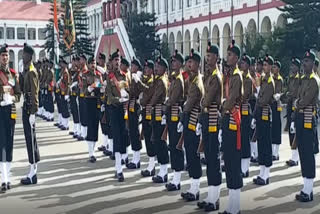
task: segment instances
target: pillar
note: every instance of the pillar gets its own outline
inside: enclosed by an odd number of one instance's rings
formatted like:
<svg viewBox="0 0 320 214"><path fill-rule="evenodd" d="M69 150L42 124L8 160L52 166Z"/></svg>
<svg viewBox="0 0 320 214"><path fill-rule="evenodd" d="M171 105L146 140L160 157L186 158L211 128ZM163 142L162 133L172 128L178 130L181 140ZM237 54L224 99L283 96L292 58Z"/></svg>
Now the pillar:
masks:
<svg viewBox="0 0 320 214"><path fill-rule="evenodd" d="M107 2L107 21L111 20L111 15L110 2Z"/></svg>
<svg viewBox="0 0 320 214"><path fill-rule="evenodd" d="M120 0L117 0L117 18L120 18L120 14L121 6Z"/></svg>
<svg viewBox="0 0 320 214"><path fill-rule="evenodd" d="M116 0L112 0L112 19L115 19L116 17Z"/></svg>
<svg viewBox="0 0 320 214"><path fill-rule="evenodd" d="M102 7L102 17L103 15L102 20L102 25L105 21L109 21L108 20L106 13L106 7L107 3L105 2L103 2Z"/></svg>

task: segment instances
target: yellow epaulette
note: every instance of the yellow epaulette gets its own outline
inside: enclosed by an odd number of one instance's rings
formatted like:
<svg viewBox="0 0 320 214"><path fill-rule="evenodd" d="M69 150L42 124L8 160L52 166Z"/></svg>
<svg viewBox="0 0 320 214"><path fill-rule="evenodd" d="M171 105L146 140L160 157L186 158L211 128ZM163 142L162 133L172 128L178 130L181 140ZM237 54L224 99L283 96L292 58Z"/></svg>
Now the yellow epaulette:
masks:
<svg viewBox="0 0 320 214"><path fill-rule="evenodd" d="M273 81L273 79L271 75L270 76L268 79L268 84L272 83Z"/></svg>
<svg viewBox="0 0 320 214"><path fill-rule="evenodd" d="M297 80L299 77L299 73L297 73L295 77Z"/></svg>
<svg viewBox="0 0 320 214"><path fill-rule="evenodd" d="M302 74L301 79L304 79L305 77L305 75L303 75Z"/></svg>
<svg viewBox="0 0 320 214"><path fill-rule="evenodd" d="M218 74L218 69L217 68L212 72L212 76L214 76Z"/></svg>
<svg viewBox="0 0 320 214"><path fill-rule="evenodd" d="M283 81L283 79L281 75L280 76L279 74L277 79Z"/></svg>

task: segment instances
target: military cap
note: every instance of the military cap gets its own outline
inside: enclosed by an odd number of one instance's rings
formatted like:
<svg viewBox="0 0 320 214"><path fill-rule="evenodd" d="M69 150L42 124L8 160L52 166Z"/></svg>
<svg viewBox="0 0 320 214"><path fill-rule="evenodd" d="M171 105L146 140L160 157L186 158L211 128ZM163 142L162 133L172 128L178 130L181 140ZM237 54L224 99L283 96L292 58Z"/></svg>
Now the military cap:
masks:
<svg viewBox="0 0 320 214"><path fill-rule="evenodd" d="M280 69L281 69L281 65L280 61L276 60L274 63L274 65L275 65Z"/></svg>
<svg viewBox="0 0 320 214"><path fill-rule="evenodd" d="M175 50L174 55L173 53L172 59L176 59L177 60L182 64L184 64L184 58L182 54L177 50Z"/></svg>
<svg viewBox="0 0 320 214"><path fill-rule="evenodd" d="M35 54L34 53L34 49L26 43L24 43L24 46L23 51L31 55Z"/></svg>
<svg viewBox="0 0 320 214"><path fill-rule="evenodd" d="M201 62L201 56L199 52L198 52L193 49L191 49L191 51L189 55L188 60L192 59L199 63Z"/></svg>
<svg viewBox="0 0 320 214"><path fill-rule="evenodd" d="M235 45L235 40L232 40L232 42L228 47L227 51L230 51L234 53L239 57L240 57L241 53L240 47L236 44Z"/></svg>
<svg viewBox="0 0 320 214"><path fill-rule="evenodd" d="M267 54L264 59L264 62L266 62L270 65L274 65L274 59L270 56Z"/></svg>
<svg viewBox="0 0 320 214"><path fill-rule="evenodd" d="M208 42L207 53L211 53L214 54L219 55L219 47L216 45L212 45L211 42Z"/></svg>
<svg viewBox="0 0 320 214"><path fill-rule="evenodd" d="M241 56L241 61L247 62L246 63L250 66L252 62L252 61L250 57L251 56L246 55L248 54L243 54L242 58Z"/></svg>
<svg viewBox="0 0 320 214"><path fill-rule="evenodd" d="M148 67L150 67L148 68L154 69L154 62L151 60L145 60L145 65L143 66Z"/></svg>
<svg viewBox="0 0 320 214"><path fill-rule="evenodd" d="M99 53L99 58L103 60L106 60L106 55L102 53Z"/></svg>
<svg viewBox="0 0 320 214"><path fill-rule="evenodd" d="M83 59L87 60L87 58L85 54L80 54L80 58L85 58Z"/></svg>
<svg viewBox="0 0 320 214"><path fill-rule="evenodd" d="M8 53L9 51L8 45L6 44L5 44L1 47L0 48L0 54L4 53Z"/></svg>
<svg viewBox="0 0 320 214"><path fill-rule="evenodd" d="M298 67L302 66L301 65L301 61L298 59L300 58L294 57L291 59L291 63L297 66Z"/></svg>
<svg viewBox="0 0 320 214"><path fill-rule="evenodd" d="M140 60L134 57L133 58L131 62L131 64L134 64L139 67L140 70L142 68Z"/></svg>
<svg viewBox="0 0 320 214"><path fill-rule="evenodd" d="M313 61L315 61L316 57L315 53L311 50L307 50L304 55L304 58L308 58L312 60Z"/></svg>
<svg viewBox="0 0 320 214"><path fill-rule="evenodd" d="M95 58L92 56L90 56L88 60L88 64L89 64L95 61Z"/></svg>
<svg viewBox="0 0 320 214"><path fill-rule="evenodd" d="M156 62L160 65L166 68L166 69L170 67L169 66L167 60L161 56L158 57Z"/></svg>
<svg viewBox="0 0 320 214"><path fill-rule="evenodd" d="M120 56L120 52L118 48L114 53L111 54L111 60L112 60Z"/></svg>

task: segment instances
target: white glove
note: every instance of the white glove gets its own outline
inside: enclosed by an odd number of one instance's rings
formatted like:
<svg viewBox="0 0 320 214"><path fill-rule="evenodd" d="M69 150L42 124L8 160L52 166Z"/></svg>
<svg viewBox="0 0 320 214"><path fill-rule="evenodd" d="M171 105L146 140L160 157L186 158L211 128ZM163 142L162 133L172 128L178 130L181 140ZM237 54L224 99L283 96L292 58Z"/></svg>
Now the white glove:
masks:
<svg viewBox="0 0 320 214"><path fill-rule="evenodd" d="M88 87L88 92L90 93L95 89L93 87L89 86Z"/></svg>
<svg viewBox="0 0 320 214"><path fill-rule="evenodd" d="M255 129L256 127L256 119L253 118L251 122L251 129Z"/></svg>
<svg viewBox="0 0 320 214"><path fill-rule="evenodd" d="M120 103L123 103L128 101L130 99L121 97L119 100Z"/></svg>
<svg viewBox="0 0 320 214"><path fill-rule="evenodd" d="M276 101L279 101L281 96L278 92L277 94L274 94L273 97Z"/></svg>
<svg viewBox="0 0 320 214"><path fill-rule="evenodd" d="M105 87L104 86L100 88L100 93L105 93Z"/></svg>
<svg viewBox="0 0 320 214"><path fill-rule="evenodd" d="M143 72L141 71L139 71L136 73L138 78L141 79L141 78L143 74Z"/></svg>
<svg viewBox="0 0 320 214"><path fill-rule="evenodd" d="M166 115L163 115L162 118L161 125L166 125Z"/></svg>
<svg viewBox="0 0 320 214"><path fill-rule="evenodd" d="M48 93L47 89L46 91L45 89L45 95L49 94Z"/></svg>
<svg viewBox="0 0 320 214"><path fill-rule="evenodd" d="M220 129L218 135L218 140L221 145L222 142L222 129Z"/></svg>
<svg viewBox="0 0 320 214"><path fill-rule="evenodd" d="M32 126L35 124L35 114L31 114L29 117L29 121L31 127Z"/></svg>
<svg viewBox="0 0 320 214"><path fill-rule="evenodd" d="M77 81L75 82L73 82L70 87L71 88L75 87L78 83Z"/></svg>
<svg viewBox="0 0 320 214"><path fill-rule="evenodd" d="M103 103L101 106L101 112L104 112L105 110L105 105Z"/></svg>
<svg viewBox="0 0 320 214"><path fill-rule="evenodd" d="M69 95L65 95L64 98L67 102L69 99Z"/></svg>
<svg viewBox="0 0 320 214"><path fill-rule="evenodd" d="M4 101L1 101L0 104L0 106L6 106L8 104Z"/></svg>
<svg viewBox="0 0 320 214"><path fill-rule="evenodd" d="M291 134L295 134L296 130L295 132L295 123L293 122L291 122L290 128L290 132Z"/></svg>
<svg viewBox="0 0 320 214"><path fill-rule="evenodd" d="M196 130L196 134L197 136L201 135L202 129L202 125L199 123L197 123Z"/></svg>
<svg viewBox="0 0 320 214"><path fill-rule="evenodd" d="M256 88L257 92L255 93L259 94L260 88L260 86L259 86Z"/></svg>
<svg viewBox="0 0 320 214"><path fill-rule="evenodd" d="M133 74L132 75L132 79L137 83L139 80L139 78L137 74L135 73Z"/></svg>
<svg viewBox="0 0 320 214"><path fill-rule="evenodd" d="M182 133L183 131L183 125L180 121L177 126L177 131L178 133Z"/></svg>
<svg viewBox="0 0 320 214"><path fill-rule="evenodd" d="M13 104L13 102L15 98L16 97L14 97L9 94L4 94L3 96L3 100L2 103L4 100L5 104L5 105L9 105Z"/></svg>
<svg viewBox="0 0 320 214"><path fill-rule="evenodd" d="M106 79L103 83L104 86L107 86L107 82Z"/></svg>
<svg viewBox="0 0 320 214"><path fill-rule="evenodd" d="M120 92L121 98L128 98L129 96L128 92L124 89L121 89Z"/></svg>

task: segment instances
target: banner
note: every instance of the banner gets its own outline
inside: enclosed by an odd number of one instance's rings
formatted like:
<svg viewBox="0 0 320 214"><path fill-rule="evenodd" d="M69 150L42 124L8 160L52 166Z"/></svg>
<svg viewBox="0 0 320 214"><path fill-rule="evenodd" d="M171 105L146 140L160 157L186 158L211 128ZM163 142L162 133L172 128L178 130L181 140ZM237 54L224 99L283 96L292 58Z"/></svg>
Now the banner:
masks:
<svg viewBox="0 0 320 214"><path fill-rule="evenodd" d="M65 11L64 24L63 39L65 44L67 48L68 49L70 50L72 46L75 41L75 25L73 15L72 3L71 0L66 0L65 3Z"/></svg>

